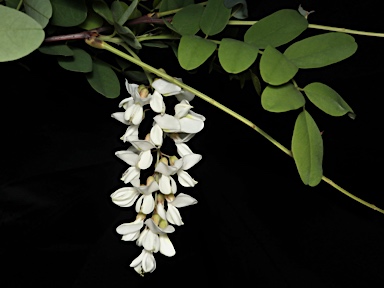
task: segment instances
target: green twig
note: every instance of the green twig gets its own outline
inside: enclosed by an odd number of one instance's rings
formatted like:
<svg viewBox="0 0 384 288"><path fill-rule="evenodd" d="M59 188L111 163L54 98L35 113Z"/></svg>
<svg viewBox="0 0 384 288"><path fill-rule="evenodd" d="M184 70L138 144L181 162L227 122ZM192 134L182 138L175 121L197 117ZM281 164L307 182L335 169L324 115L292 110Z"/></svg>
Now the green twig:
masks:
<svg viewBox="0 0 384 288"><path fill-rule="evenodd" d="M368 32L362 31L336 27L328 26L313 24L308 24L308 28L318 29L323 30L339 32L343 32L344 33L360 35L378 37L384 37L384 33ZM234 20L230 20L227 25L234 25L243 26L241 25L247 26L251 26L258 22L259 21L250 21Z"/></svg>
<svg viewBox="0 0 384 288"><path fill-rule="evenodd" d="M188 91L192 93L228 114L239 120L260 134L286 154L292 157L292 152L269 135L253 123L239 114L199 91L191 87L160 70L153 67L135 58L124 53L110 45L94 37L85 40L87 44L93 47L106 50L133 63L154 74L170 82L175 84ZM321 179L345 195L370 208L380 212L384 214L384 210L381 209L361 199L350 193L326 177L324 175Z"/></svg>

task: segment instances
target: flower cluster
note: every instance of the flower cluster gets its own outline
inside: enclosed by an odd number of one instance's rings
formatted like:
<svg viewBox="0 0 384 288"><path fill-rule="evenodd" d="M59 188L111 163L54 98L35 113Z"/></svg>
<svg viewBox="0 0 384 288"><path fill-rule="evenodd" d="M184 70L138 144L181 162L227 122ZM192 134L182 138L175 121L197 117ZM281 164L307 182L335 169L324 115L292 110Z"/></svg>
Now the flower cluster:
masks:
<svg viewBox="0 0 384 288"><path fill-rule="evenodd" d="M195 134L203 129L205 117L192 111L190 103L195 95L182 89L178 86L162 79L156 79L151 85L151 92L146 86L129 83L126 79L126 88L131 97L122 100L118 106L126 111L113 113L112 117L128 126L121 140L130 144L127 150L118 151L114 154L130 166L123 174L121 180L127 185L111 193L112 202L121 207L130 207L134 205L137 215L135 220L119 225L116 229L117 233L122 234L122 241L135 241L138 246L142 247L142 253L129 264L141 275L155 270L156 264L154 254L158 252L169 257L173 256L176 252L168 235L176 230L173 225L179 226L184 224L180 213L179 208L198 203L196 199L184 193L177 193L178 186L176 180L184 187L193 187L198 183L187 171L201 160L202 156L194 153L186 144ZM155 114L149 133L145 134L144 139L140 139L141 132L139 128L149 111ZM170 138L178 155L169 156L162 152L166 136ZM173 115L167 114L164 100L166 96L175 96L177 99ZM142 181L141 175L150 171L146 179Z"/></svg>

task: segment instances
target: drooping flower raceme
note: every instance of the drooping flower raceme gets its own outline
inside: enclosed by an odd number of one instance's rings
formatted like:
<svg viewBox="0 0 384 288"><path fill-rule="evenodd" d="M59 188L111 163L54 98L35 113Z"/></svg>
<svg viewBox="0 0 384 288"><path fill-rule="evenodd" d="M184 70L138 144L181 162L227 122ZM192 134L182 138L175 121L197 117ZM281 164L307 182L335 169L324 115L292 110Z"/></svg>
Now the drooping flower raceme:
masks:
<svg viewBox="0 0 384 288"><path fill-rule="evenodd" d="M201 154L196 154L188 147L187 142L204 128L205 117L191 110L193 108L190 104L195 95L174 84L162 79L156 79L152 83L151 87L125 82L127 90L130 96L119 103L119 107L125 109L110 116L127 126L126 131L120 139L129 145L126 150L118 150L115 155L129 166L120 178L126 184L111 194L111 201L121 207L134 207L137 214L136 219L131 219L119 225L116 230L123 241L135 241L137 246L142 247L142 251L130 264L141 276L156 269L155 254L159 252L168 257L175 255L175 250L169 235L175 231L174 225L178 226L184 225L179 209L183 207L196 204L196 199L184 193L178 193L178 185L183 189L187 187L193 187L198 183L187 171L198 163L202 158ZM173 112L168 112L164 100L171 96L176 97L179 102L175 105ZM178 155L166 155L162 151L164 143L174 144ZM145 115L151 114L155 114L148 124L152 125L149 131L143 131L142 123L146 121ZM168 136L172 141L163 141ZM142 184L144 173L146 181ZM154 113L146 114L150 109ZM147 135L141 139L140 135ZM181 82L180 78L175 78Z"/></svg>

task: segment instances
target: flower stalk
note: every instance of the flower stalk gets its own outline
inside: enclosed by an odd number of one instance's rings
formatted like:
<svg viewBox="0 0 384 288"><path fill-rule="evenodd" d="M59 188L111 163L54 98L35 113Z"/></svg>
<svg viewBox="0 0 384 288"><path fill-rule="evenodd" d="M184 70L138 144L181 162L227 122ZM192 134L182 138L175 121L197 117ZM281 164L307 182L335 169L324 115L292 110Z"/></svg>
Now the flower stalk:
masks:
<svg viewBox="0 0 384 288"><path fill-rule="evenodd" d="M276 140L252 122L239 114L199 91L174 78L166 73L147 64L138 59L124 53L114 47L103 41L101 41L95 37L91 37L85 40L87 44L93 47L106 50L135 64L148 71L180 87L185 90L190 92L226 113L237 119L251 128L260 134L269 141L286 154L291 157L293 156L291 151ZM340 192L354 200L374 210L384 214L384 210L379 208L374 205L363 200L347 191L325 176L322 176L322 180L333 187Z"/></svg>

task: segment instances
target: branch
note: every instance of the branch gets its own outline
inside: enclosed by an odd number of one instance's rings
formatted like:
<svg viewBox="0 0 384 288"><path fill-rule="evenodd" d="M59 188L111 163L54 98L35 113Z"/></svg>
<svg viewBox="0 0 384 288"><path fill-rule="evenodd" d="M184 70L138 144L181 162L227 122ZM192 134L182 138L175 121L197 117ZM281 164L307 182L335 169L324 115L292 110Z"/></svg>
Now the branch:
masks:
<svg viewBox="0 0 384 288"><path fill-rule="evenodd" d="M179 81L173 77L135 58L124 53L110 45L94 37L90 38L85 40L87 44L95 48L102 49L106 50L135 64L148 71L170 82L175 84L184 89L192 93L216 107L220 109L230 115L239 120L260 134L286 154L292 158L292 152L287 148L281 144L272 137L250 121L239 114L199 91L189 86L184 83ZM384 210L381 209L357 197L341 187L323 175L321 179L345 195L366 206L379 212L384 214Z"/></svg>

